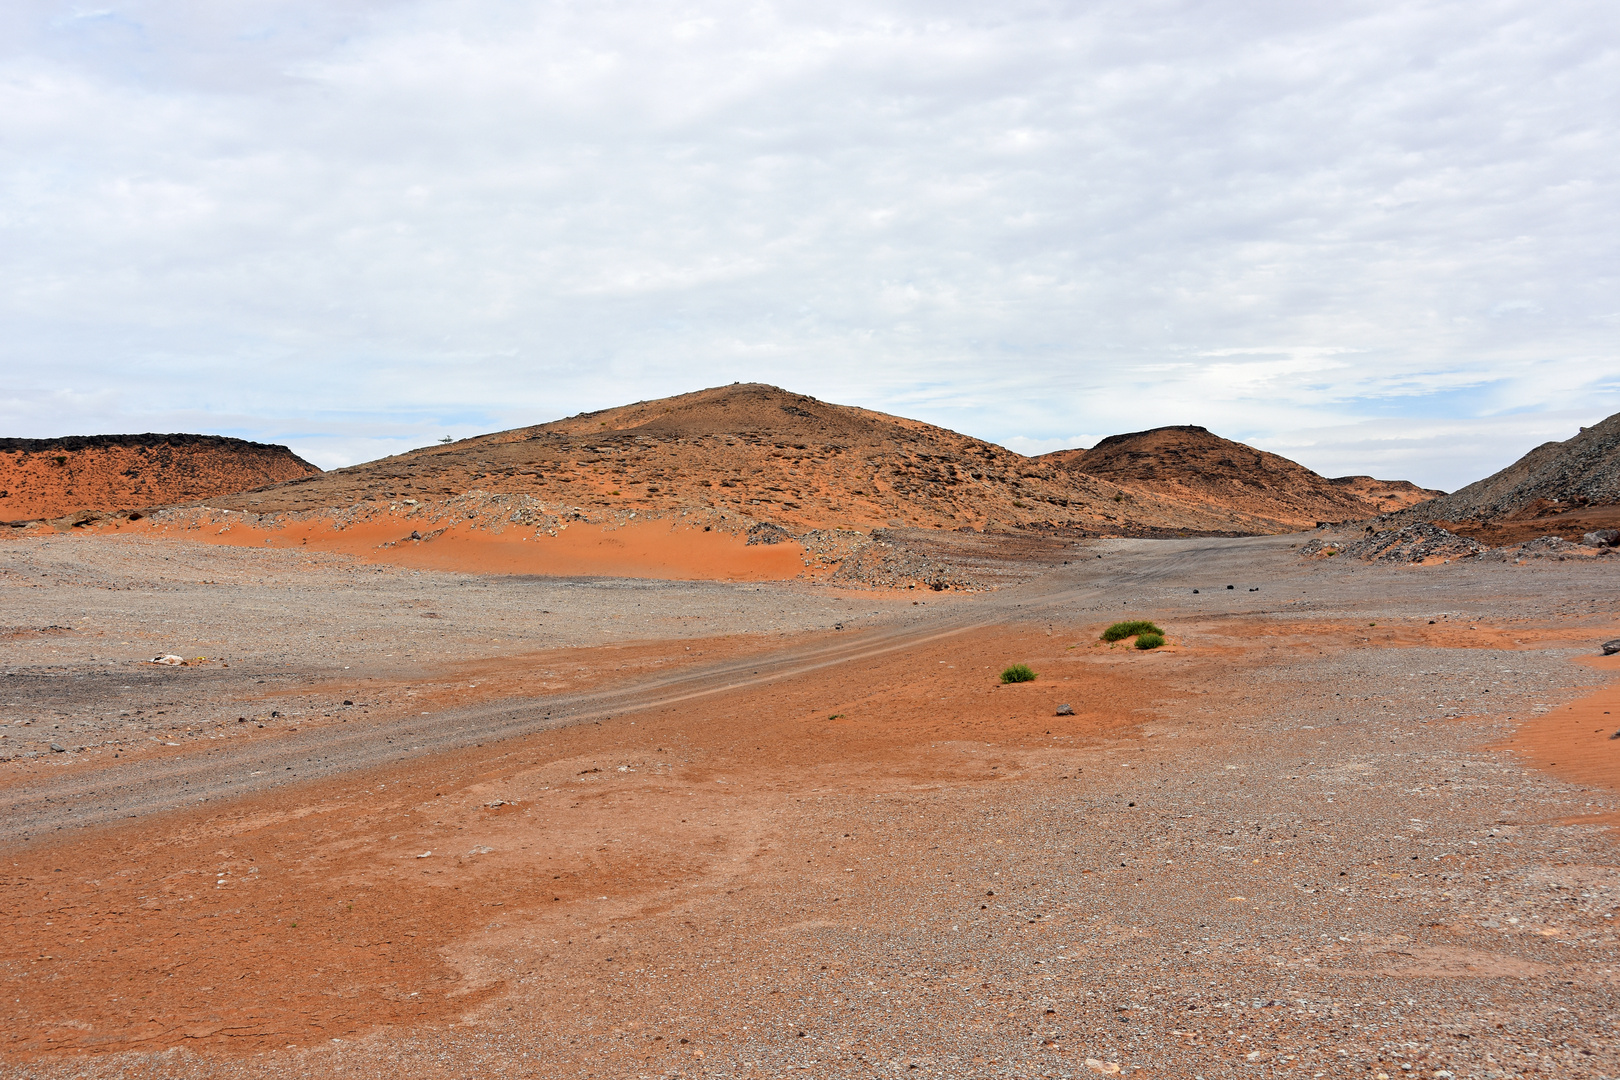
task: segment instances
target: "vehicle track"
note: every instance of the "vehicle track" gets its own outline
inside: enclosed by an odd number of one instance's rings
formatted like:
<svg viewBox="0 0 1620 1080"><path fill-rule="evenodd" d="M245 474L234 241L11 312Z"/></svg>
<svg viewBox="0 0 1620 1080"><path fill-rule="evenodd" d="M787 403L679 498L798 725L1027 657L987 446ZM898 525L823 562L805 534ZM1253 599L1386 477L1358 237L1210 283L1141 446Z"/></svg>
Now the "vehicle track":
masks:
<svg viewBox="0 0 1620 1080"><path fill-rule="evenodd" d="M292 733L254 745L222 748L163 761L119 763L70 775L22 782L5 791L0 845L25 843L70 829L85 828L400 763L460 749L724 694L898 651L990 626L1096 609L1125 590L1161 586L1168 579L1194 572L1245 569L1279 544L1277 537L1239 540L1133 541L1106 561L1105 578L1088 565L1055 571L1023 586L978 598L952 611L922 614L905 626L854 633L849 639L790 645L772 654L657 675L606 690L496 701L381 722Z"/></svg>

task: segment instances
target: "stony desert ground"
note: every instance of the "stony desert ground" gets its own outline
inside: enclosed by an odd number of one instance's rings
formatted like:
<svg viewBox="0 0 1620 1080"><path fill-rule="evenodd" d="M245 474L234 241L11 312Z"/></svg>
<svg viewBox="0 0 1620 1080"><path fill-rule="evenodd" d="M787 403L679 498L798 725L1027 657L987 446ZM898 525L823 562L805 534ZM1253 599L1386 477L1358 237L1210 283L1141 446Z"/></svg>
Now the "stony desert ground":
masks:
<svg viewBox="0 0 1620 1080"><path fill-rule="evenodd" d="M0 540L0 795L7 933L0 939L0 1077L884 1077L1619 1076L1616 819L1620 656L1598 654L1620 631L1610 559L1556 558L1394 565L1300 555L1303 537L1076 540L1026 546L993 590L851 589L826 576L740 581L530 577L384 564L341 552L206 545L184 536L20 530ZM1139 616L1164 626L1170 645L1149 653L1098 641L1110 621ZM1004 687L996 673L1014 661L1040 672L1037 681Z"/></svg>

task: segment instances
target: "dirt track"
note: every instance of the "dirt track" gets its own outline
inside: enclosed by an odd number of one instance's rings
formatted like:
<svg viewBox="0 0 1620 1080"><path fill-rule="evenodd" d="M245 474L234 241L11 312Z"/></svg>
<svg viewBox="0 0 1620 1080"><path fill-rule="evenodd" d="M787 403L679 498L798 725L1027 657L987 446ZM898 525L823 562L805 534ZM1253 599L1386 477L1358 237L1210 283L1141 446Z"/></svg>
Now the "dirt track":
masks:
<svg viewBox="0 0 1620 1080"><path fill-rule="evenodd" d="M1617 807L1595 754L1620 752L1604 731L1575 741L1574 718L1605 715L1615 663L1571 663L1620 631L1604 568L1587 564L1366 567L1306 562L1275 539L1099 543L1030 586L971 598L853 595L813 586L638 586L640 641L614 627L601 586L468 581L272 556L129 603L130 618L210 626L223 601L296 589L305 633L324 630L322 598L342 582L345 630L324 661L300 671L269 627L225 615L230 668L184 668L121 691L143 741L180 742L126 759L77 749L1 764L10 833L3 976L17 1012L1 1050L17 1075L782 1075L796 1066L817 1075L1281 1075L1491 1075L1620 1073L1611 1023L1620 883L1609 832ZM58 543L8 550L7 742L22 714L93 726L70 688L132 627L112 610L142 578L105 572L123 548ZM1139 614L1166 624L1172 647L1152 655L1096 644L1102 624ZM1584 754L1578 783L1528 769L1513 745ZM564 627L517 619L537 598L584 588ZM1037 683L999 688L993 672L1016 658L1042 671ZM110 827L72 828L113 804L140 816ZM295 732L256 725L270 710L302 713ZM453 618L421 621L396 618L404 600ZM235 566L211 551L192 577ZM700 616L727 611L728 635Z"/></svg>

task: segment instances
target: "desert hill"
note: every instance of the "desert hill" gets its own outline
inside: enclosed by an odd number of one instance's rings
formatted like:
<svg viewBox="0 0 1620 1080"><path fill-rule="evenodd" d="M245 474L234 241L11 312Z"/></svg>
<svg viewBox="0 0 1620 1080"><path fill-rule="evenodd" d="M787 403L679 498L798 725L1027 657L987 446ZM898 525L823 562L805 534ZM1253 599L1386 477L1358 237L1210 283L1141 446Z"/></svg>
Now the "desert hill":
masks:
<svg viewBox="0 0 1620 1080"><path fill-rule="evenodd" d="M0 520L26 520L61 517L79 510L122 510L203 500L319 473L319 469L281 446L212 435L150 434L75 436L52 439L0 438Z"/></svg>
<svg viewBox="0 0 1620 1080"><path fill-rule="evenodd" d="M762 384L738 384L595 412L409 452L219 503L251 512L308 512L370 500L443 500L475 491L532 498L543 505L595 516L635 513L659 515L698 507L727 511L796 532L825 528L1046 526L1075 528L1226 531L1236 527L1222 515L1187 515L1177 504L1146 495L1129 522L1113 500L1117 489L1076 477L989 443L920 422L848 406L835 405Z"/></svg>
<svg viewBox="0 0 1620 1080"><path fill-rule="evenodd" d="M1289 459L1214 435L1199 425L1165 427L1108 437L1088 450L1061 451L1043 456L1069 472L1150 491L1216 512L1241 513L1271 525L1254 531L1285 531L1288 527L1308 528L1320 521L1348 521L1396 511L1442 494L1404 481L1383 481L1362 475L1328 479Z"/></svg>
<svg viewBox="0 0 1620 1080"><path fill-rule="evenodd" d="M572 513L594 518L634 513L659 516L696 509L729 512L798 533L819 529L906 526L937 528L1029 528L1129 535L1273 533L1376 512L1376 505L1319 478L1284 505L1282 467L1269 501L1255 499L1249 489L1213 484L1204 489L1089 474L1058 457L1028 458L1001 447L915 420L830 403L762 384L734 384L433 446L222 501L218 505L259 513L307 513L365 503L442 502L474 492L532 500L542 514ZM1230 453L1259 451L1217 439ZM1308 479L1316 474L1268 454Z"/></svg>
<svg viewBox="0 0 1620 1080"><path fill-rule="evenodd" d="M1541 444L1505 469L1452 493L1415 506L1400 516L1404 519L1429 521L1496 546L1515 543L1550 534L1577 541L1588 530L1620 527L1620 414L1615 414L1569 439Z"/></svg>

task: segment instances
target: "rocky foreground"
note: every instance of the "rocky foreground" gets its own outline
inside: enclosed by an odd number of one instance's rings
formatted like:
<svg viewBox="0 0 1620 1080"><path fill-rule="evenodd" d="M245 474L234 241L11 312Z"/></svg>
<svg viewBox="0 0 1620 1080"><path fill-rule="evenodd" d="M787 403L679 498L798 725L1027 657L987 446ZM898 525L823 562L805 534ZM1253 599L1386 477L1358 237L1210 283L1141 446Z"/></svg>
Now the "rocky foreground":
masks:
<svg viewBox="0 0 1620 1080"><path fill-rule="evenodd" d="M0 1051L5 1076L1014 1076L1620 1076L1612 1007L1620 965L1614 665L1596 645L1620 634L1606 559L1403 564L1300 558L1295 539L1082 542L1017 585L986 594L851 594L828 586L495 579L364 566L333 556L96 537L12 539L1 552L10 628L0 718L25 751L0 767L9 836L0 986L13 1003ZM1134 616L1164 625L1170 644L1148 653L1098 640L1108 622ZM1039 671L1036 682L1003 687L995 674L1013 660Z"/></svg>

